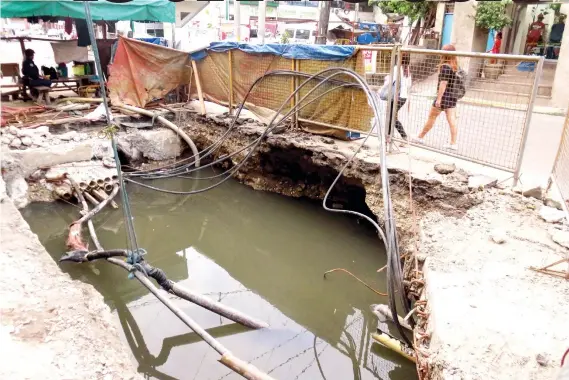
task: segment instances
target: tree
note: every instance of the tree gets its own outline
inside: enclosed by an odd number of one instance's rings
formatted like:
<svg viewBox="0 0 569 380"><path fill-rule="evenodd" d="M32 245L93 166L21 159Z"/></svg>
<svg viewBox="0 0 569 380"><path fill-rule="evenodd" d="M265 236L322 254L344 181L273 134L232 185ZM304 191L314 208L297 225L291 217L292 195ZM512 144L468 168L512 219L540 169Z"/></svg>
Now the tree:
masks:
<svg viewBox="0 0 569 380"><path fill-rule="evenodd" d="M428 29L434 27L436 15L437 2L431 1L414 2L398 0L383 1L381 0L368 0L368 4L372 6L378 6L384 14L394 14L408 17L410 21L410 26L416 21L415 27L409 39L409 44L414 45L418 43L420 37L421 25L422 23L424 29Z"/></svg>
<svg viewBox="0 0 569 380"><path fill-rule="evenodd" d="M512 2L511 0L504 0L497 2L482 2L478 3L476 11L475 20L476 26L485 29L499 31L506 27L510 26L512 24L512 20L506 13L506 6Z"/></svg>

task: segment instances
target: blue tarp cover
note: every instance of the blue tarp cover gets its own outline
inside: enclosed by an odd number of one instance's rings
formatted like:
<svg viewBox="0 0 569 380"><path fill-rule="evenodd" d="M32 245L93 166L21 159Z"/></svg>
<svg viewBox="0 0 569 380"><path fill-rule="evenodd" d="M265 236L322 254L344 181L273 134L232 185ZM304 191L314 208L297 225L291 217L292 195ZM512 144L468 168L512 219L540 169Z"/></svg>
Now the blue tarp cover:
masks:
<svg viewBox="0 0 569 380"><path fill-rule="evenodd" d="M250 54L272 54L284 57L290 59L308 59L333 61L338 60L344 60L352 56L356 50L354 46L326 45L278 44L267 44L261 45L232 42L212 42L208 50L216 52L223 52L233 49L237 49Z"/></svg>
<svg viewBox="0 0 569 380"><path fill-rule="evenodd" d="M134 38L137 40L149 43L167 47L167 42L164 38L160 37L142 37L138 38Z"/></svg>

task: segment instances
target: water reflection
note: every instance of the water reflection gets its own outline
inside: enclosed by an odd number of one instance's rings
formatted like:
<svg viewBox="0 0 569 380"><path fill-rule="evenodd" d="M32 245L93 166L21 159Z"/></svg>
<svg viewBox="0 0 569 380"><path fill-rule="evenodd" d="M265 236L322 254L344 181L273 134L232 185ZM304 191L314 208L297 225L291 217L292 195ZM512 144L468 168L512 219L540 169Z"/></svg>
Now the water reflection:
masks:
<svg viewBox="0 0 569 380"><path fill-rule="evenodd" d="M416 379L414 366L372 342L370 334L376 327L375 317L368 311L368 304L380 302L379 298L343 274L335 274L324 280L322 276L325 271L337 267L346 268L381 291L386 280L374 272L386 262L380 243L372 232L368 233L353 220L326 213L318 205L251 190L231 181L225 186L199 196L175 197L136 188L129 189L140 246L149 250L148 261L164 270L172 280L269 323L270 329L252 331L185 301L175 300L176 304L235 354L279 379ZM240 379L218 362L219 355L205 344L136 281L129 281L123 269L102 262L61 267L72 276L94 285L114 311L140 371L150 378L165 379ZM35 204L24 210L24 215L49 251L58 259L64 247L65 227L77 214L77 209L70 206L52 206ZM94 219L101 243L108 248L124 247L126 243L121 212L109 210ZM188 185L169 181L167 187L181 189Z"/></svg>

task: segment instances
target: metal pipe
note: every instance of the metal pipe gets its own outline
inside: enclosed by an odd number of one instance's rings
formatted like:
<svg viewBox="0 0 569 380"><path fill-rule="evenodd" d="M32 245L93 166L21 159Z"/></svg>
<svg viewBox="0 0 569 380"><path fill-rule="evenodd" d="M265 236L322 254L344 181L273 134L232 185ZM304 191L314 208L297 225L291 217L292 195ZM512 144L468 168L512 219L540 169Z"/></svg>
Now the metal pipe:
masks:
<svg viewBox="0 0 569 380"><path fill-rule="evenodd" d="M112 181L117 181L118 180L118 176L116 175L112 175L111 177Z"/></svg>
<svg viewBox="0 0 569 380"><path fill-rule="evenodd" d="M85 182L81 181L80 183L79 181L79 188L82 190L86 190L88 188L88 184Z"/></svg>
<svg viewBox="0 0 569 380"><path fill-rule="evenodd" d="M97 206L100 202L88 192L86 191L82 193L86 200L87 200L95 206Z"/></svg>
<svg viewBox="0 0 569 380"><path fill-rule="evenodd" d="M103 191L99 189L94 189L90 191L92 195L100 201L102 202L106 200L109 196ZM118 209L118 205L112 199L110 202L112 208Z"/></svg>
<svg viewBox="0 0 569 380"><path fill-rule="evenodd" d="M100 178L96 180L97 186L99 187L103 187L105 183L104 179Z"/></svg>
<svg viewBox="0 0 569 380"><path fill-rule="evenodd" d="M104 190L107 192L108 192L112 191L113 187L114 186L110 183L106 183L104 186Z"/></svg>
<svg viewBox="0 0 569 380"><path fill-rule="evenodd" d="M111 177L105 177L104 179L103 177L103 182L106 183L110 183L112 182Z"/></svg>
<svg viewBox="0 0 569 380"><path fill-rule="evenodd" d="M528 61L539 62L543 57L536 56L518 55L502 54L480 53L476 52L456 51L432 50L427 49L405 48L400 49L402 52L419 54L432 55L441 55L462 57L483 58L488 58L502 60L507 60ZM366 47L364 50L377 50L375 49Z"/></svg>
<svg viewBox="0 0 569 380"><path fill-rule="evenodd" d="M97 182L94 180L90 180L88 184L89 187L92 188L97 188Z"/></svg>
<svg viewBox="0 0 569 380"><path fill-rule="evenodd" d="M529 134L529 129L531 121L534 105L538 90L539 82L541 78L543 67L544 61L544 57L542 56L537 58L539 58L535 73L532 92L530 96L529 101L526 118L524 125L523 133L520 147L518 159L514 173L513 184L514 187L517 186L520 176L521 167L524 156L525 151Z"/></svg>

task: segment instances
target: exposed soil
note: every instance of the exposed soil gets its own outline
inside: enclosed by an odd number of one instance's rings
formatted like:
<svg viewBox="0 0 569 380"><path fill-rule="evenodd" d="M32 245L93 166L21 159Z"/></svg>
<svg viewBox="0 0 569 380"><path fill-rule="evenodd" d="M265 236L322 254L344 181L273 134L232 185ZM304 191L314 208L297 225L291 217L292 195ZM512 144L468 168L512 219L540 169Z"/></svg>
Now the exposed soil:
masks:
<svg viewBox="0 0 569 380"><path fill-rule="evenodd" d="M0 244L2 251L0 255L0 266L3 270L0 279L0 354L2 358L0 369L0 379L136 379L141 378L131 360L129 351L119 339L111 314L102 297L91 285L72 280L58 268L13 204L4 193L0 197ZM0 179L0 188L5 186Z"/></svg>

